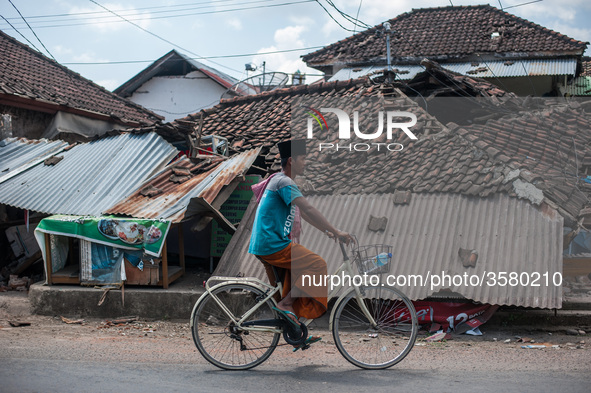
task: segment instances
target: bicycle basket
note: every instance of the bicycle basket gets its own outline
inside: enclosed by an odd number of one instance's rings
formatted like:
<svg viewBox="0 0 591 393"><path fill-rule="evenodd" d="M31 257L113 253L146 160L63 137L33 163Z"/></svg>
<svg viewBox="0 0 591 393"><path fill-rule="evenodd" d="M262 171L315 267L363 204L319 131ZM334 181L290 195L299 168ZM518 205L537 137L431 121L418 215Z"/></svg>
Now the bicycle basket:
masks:
<svg viewBox="0 0 591 393"><path fill-rule="evenodd" d="M389 272L392 255L392 246L380 244L376 244L372 245L360 246L355 250L353 251L354 255L354 260L358 268L360 274L364 274L366 273L371 275L385 273Z"/></svg>

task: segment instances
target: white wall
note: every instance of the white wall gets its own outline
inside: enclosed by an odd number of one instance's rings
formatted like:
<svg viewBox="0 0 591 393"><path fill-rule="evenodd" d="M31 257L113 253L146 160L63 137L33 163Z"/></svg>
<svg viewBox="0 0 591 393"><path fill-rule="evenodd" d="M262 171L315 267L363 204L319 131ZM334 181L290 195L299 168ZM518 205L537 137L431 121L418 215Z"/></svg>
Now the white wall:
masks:
<svg viewBox="0 0 591 393"><path fill-rule="evenodd" d="M216 105L226 89L215 82L200 71L194 71L184 76L163 76L155 77L151 79L137 89L130 98L130 100L145 107L150 110L165 117L165 120L168 122Z"/></svg>

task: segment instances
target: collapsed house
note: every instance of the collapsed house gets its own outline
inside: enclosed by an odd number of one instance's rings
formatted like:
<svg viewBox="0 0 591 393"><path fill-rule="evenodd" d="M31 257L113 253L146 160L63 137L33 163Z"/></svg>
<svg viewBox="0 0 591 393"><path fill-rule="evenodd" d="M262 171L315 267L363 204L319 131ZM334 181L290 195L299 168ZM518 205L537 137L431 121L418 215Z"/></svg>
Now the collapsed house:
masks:
<svg viewBox="0 0 591 393"><path fill-rule="evenodd" d="M562 271L563 231L565 226L579 230L588 205L587 191L575 186L579 180L564 168L572 164L573 151L569 137L581 138L576 145L581 164L590 122L585 107L571 109L563 103L541 104L521 113L514 112L515 106L508 104L509 110L498 111L500 91L486 104L496 109L480 125L443 124L419 106L420 99L411 100L399 89L387 83L375 83L367 78L302 86L224 101L213 108L180 120L179 125L195 123L204 135L212 133L226 137L233 152L260 146L263 157L255 164L276 172L279 168L276 143L294 137L305 137L309 108L340 108L359 111L359 129L375 129L376 111L396 110L414 114L417 120L412 129L418 140L409 139L407 133L399 132L389 141L384 133L371 141L382 146L381 150L371 147L366 139L355 136L345 141L336 138L337 117L325 113L326 130L314 129L318 138L308 139L307 171L305 177L298 180L306 197L338 227L356 234L361 244L392 244L394 251L389 273L406 277L444 272L452 276L484 277L491 272L512 272L535 278L536 274L545 274L545 286L494 286L456 285L451 281L435 286L424 284L405 287L404 291L414 300L437 296L447 298L465 298L484 303L546 308L561 308L562 288L558 279ZM247 251L256 204L252 201L214 274L226 276L250 276L265 279L264 267ZM313 228L305 227L301 243L326 258L330 274L339 265L338 248ZM520 121L515 123L520 134L498 126L507 122L511 115ZM384 147L387 143L400 145L396 152ZM554 157L555 161L546 163L542 158ZM561 121L549 121L556 113ZM465 81L472 87L482 82ZM510 145L512 149L497 148ZM510 101L517 97L509 94Z"/></svg>
<svg viewBox="0 0 591 393"><path fill-rule="evenodd" d="M37 213L40 218L17 229L20 235L31 237L34 228L39 247L33 256L27 256L27 263L33 258L43 258L47 283L94 284L120 284L126 280L124 259L136 268L146 266L156 270L141 274L130 268L129 273L141 277L129 283L165 286L185 273L182 231L179 235L180 264L174 268L167 266L167 237L171 227L179 226L183 221L198 217L208 221L214 218L221 221L223 227L230 231L235 229L218 210L258 155L257 149L231 157L202 157L193 161L186 158L173 161L179 151L154 132L138 133L121 132L117 135L107 136L89 143L71 144L61 141L10 139L0 142L0 167L4 169L0 184L0 204Z"/></svg>

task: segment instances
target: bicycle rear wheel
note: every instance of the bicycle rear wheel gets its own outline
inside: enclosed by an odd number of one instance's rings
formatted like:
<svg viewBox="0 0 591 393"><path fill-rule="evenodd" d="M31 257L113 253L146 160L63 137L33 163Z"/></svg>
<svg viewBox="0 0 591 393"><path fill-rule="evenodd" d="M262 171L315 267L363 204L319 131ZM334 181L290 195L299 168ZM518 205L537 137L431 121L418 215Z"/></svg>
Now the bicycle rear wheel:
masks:
<svg viewBox="0 0 591 393"><path fill-rule="evenodd" d="M401 361L410 351L414 344L418 330L418 324L415 310L413 304L406 296L396 289L383 287L360 287L362 301L377 325L373 327L361 307L353 288L336 306L333 323L333 336L337 347L341 354L350 362L359 367L367 369L382 369L390 367Z"/></svg>
<svg viewBox="0 0 591 393"><path fill-rule="evenodd" d="M197 348L204 358L216 366L224 369L241 370L252 368L264 362L273 352L280 338L280 333L254 330L245 330L236 325L233 321L209 293L199 299L193 310L191 321L192 335ZM225 284L211 291L234 317L237 321L265 297L263 291L256 287L246 284ZM275 305L271 300L267 300L244 322L265 319L277 319L276 312L271 308Z"/></svg>

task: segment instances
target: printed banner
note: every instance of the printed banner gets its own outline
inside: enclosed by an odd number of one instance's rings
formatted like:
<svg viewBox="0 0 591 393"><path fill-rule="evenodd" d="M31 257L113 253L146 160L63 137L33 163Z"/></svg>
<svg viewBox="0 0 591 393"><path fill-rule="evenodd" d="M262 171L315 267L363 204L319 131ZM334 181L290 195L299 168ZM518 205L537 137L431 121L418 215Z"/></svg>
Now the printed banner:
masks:
<svg viewBox="0 0 591 393"><path fill-rule="evenodd" d="M171 223L165 220L153 220L129 218L123 218L111 216L97 217L85 216L56 215L43 219L36 228L35 232L74 237L96 243L123 249L136 250L143 250L146 254L159 257ZM40 240L43 236L36 236L43 251L43 244Z"/></svg>
<svg viewBox="0 0 591 393"><path fill-rule="evenodd" d="M444 332L448 328L457 332L459 327L460 330L468 330L476 327L486 322L499 307L488 304L482 304L451 302L417 301L413 301L419 324L430 324L435 323L440 324Z"/></svg>

